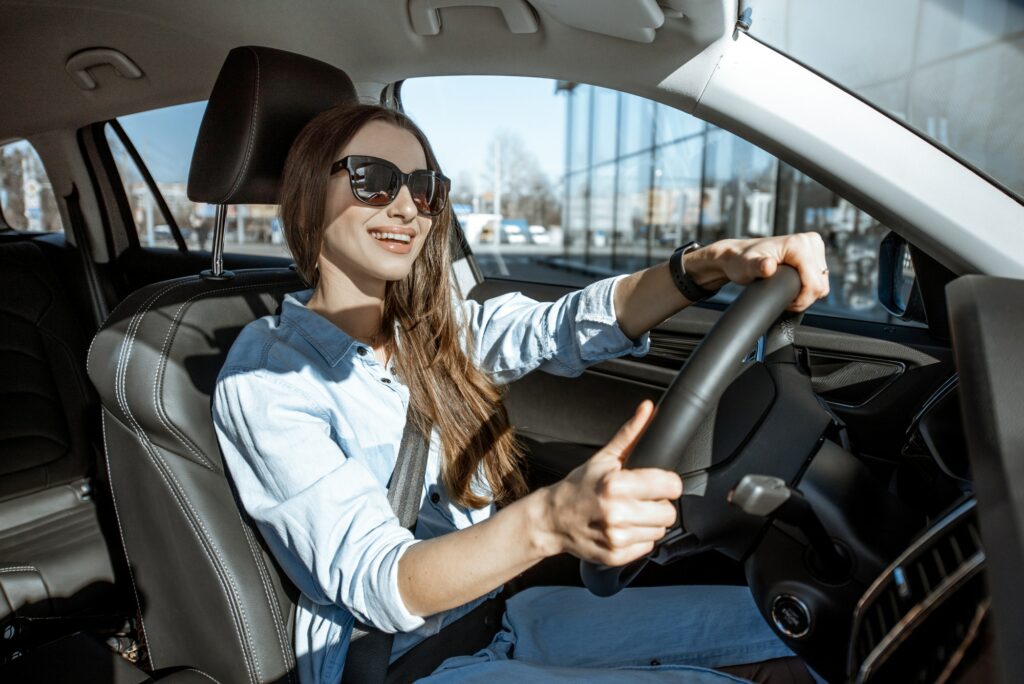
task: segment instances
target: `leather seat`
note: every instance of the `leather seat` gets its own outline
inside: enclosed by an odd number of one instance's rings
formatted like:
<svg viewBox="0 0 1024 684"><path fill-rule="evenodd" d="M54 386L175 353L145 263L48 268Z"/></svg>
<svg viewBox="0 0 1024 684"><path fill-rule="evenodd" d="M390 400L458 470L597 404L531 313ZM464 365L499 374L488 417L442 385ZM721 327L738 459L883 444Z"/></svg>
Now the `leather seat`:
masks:
<svg viewBox="0 0 1024 684"><path fill-rule="evenodd" d="M143 634L153 668L189 666L225 684L295 681L292 628L295 592L264 549L257 531L238 509L222 462L211 418L210 395L228 350L244 324L276 311L284 294L304 287L291 269L252 269L216 277L193 276L155 284L132 294L116 308L92 344L88 371L100 394L110 480L142 619ZM217 80L202 123L189 180L189 195L192 200L218 204L245 203L277 204L277 182L289 147L303 125L319 112L340 103L357 102L352 82L343 72L316 60L268 48L245 47L231 50Z"/></svg>
<svg viewBox="0 0 1024 684"><path fill-rule="evenodd" d="M111 555L106 544L92 480L99 451L98 400L85 375L86 335L76 321L65 291L39 246L28 240L0 243L0 443L0 622L9 617L34 618L117 612L120 606Z"/></svg>

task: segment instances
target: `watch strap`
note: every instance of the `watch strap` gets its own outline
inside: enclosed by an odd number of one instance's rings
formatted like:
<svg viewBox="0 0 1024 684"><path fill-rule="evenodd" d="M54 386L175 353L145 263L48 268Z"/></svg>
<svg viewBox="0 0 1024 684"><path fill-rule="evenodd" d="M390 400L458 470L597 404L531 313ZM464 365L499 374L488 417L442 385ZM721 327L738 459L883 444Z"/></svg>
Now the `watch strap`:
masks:
<svg viewBox="0 0 1024 684"><path fill-rule="evenodd" d="M670 271L674 284L682 295L688 300L693 303L702 301L713 296L718 290L710 290L700 286L686 270L683 264L683 257L688 253L698 249L702 246L697 241L692 241L675 249L669 260Z"/></svg>

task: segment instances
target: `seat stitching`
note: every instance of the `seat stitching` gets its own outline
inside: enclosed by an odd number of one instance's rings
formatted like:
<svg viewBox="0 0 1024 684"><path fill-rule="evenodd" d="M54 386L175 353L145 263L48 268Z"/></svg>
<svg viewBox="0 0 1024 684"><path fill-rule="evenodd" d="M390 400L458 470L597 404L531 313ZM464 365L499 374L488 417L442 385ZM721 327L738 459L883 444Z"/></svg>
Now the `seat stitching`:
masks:
<svg viewBox="0 0 1024 684"><path fill-rule="evenodd" d="M262 682L262 673L254 651L248 652L253 646L253 638L237 588L231 573L227 572L224 560L220 553L177 479L164 460L150 443L146 445L146 449L157 471L189 526L193 534L210 563L221 586L221 589L228 601L235 630L245 658L251 682ZM247 639L243 639L241 629L245 632Z"/></svg>
<svg viewBox="0 0 1024 684"><path fill-rule="evenodd" d="M208 674L196 668L192 667L188 667L184 670L195 672L206 678L215 684L219 684L218 681Z"/></svg>
<svg viewBox="0 0 1024 684"><path fill-rule="evenodd" d="M158 418L163 426L168 429L175 438L206 467L211 470L217 470L209 460L199 453L198 447L194 448L165 414L162 403L158 398L158 388L162 388L162 380L166 365L167 352L172 335L177 330L178 318L185 306L194 299L202 296L198 294L184 301L175 313L169 326L161 349L153 385L153 400L154 408Z"/></svg>
<svg viewBox="0 0 1024 684"><path fill-rule="evenodd" d="M131 354L131 348L136 329L141 325L141 318L152 306L157 299L184 283L179 281L170 284L155 293L143 303L142 309L134 314L130 320L118 354L117 364L115 368L115 396L119 407L123 412L127 412L126 399L122 402L121 390L126 384L124 380L127 369L127 362Z"/></svg>
<svg viewBox="0 0 1024 684"><path fill-rule="evenodd" d="M224 200L229 200L241 183L245 176L245 173L249 164L256 134L256 122L258 117L259 103L260 73L260 61L258 52L252 51L255 58L256 68L254 101L253 112L250 119L250 133L245 158L235 182L230 190Z"/></svg>
<svg viewBox="0 0 1024 684"><path fill-rule="evenodd" d="M162 389L165 372L167 365L167 351L180 326L180 319L183 315L184 310L194 301L215 293L221 293L241 289L259 288L266 285L274 285L274 282L261 282L221 289L214 291L202 291L190 297L180 304L171 319L161 350L153 387L153 401L155 410L162 425L168 429L175 438L209 469L220 472L210 461L201 454L197 445L192 444L184 434L165 413L162 402L158 401L158 389Z"/></svg>
<svg viewBox="0 0 1024 684"><path fill-rule="evenodd" d="M201 549L207 557L211 565L231 608L231 616L236 635L242 648L242 652L250 681L257 681L251 656L247 648L250 644L243 638L238 624L237 605L233 605L220 572L223 568L217 565L196 529L193 522L179 500L180 492L175 490L168 481L161 467L166 468L166 464L155 452L152 444L130 410L127 401L126 383L127 365L138 329L142 326L142 320L160 296L172 290L190 284L193 280L189 279L170 284L145 302L143 308L133 315L119 358L116 389L116 395L118 403L129 422L132 429L185 518Z"/></svg>
<svg viewBox="0 0 1024 684"><path fill-rule="evenodd" d="M225 571L225 565L219 551L177 479L152 444L128 407L126 388L126 366L142 319L156 301L156 296L145 302L145 307L134 315L129 330L128 337L122 349L128 348L122 355L118 370L122 370L117 387L117 398L136 435L157 467L157 471L174 497L177 505L185 516L194 535L213 566L226 597L229 593L223 583L226 579L236 600L232 613L233 619L240 618L249 641L243 641L236 622L235 627L251 677L255 668L258 678L262 679L259 663L253 650L252 635L245 612L240 600L233 576ZM262 281L253 283L201 293L192 297L188 301L204 296L234 291L261 288L268 285L283 285L283 281ZM172 284L156 295L161 295L175 288L195 281L188 280ZM189 516L182 506L183 501L194 517ZM211 549L221 565L216 564L210 554ZM202 537L195 529L196 524L202 532ZM168 475L174 483L173 488L167 479ZM178 321L172 321L172 325L176 325Z"/></svg>
<svg viewBox="0 0 1024 684"><path fill-rule="evenodd" d="M119 307L115 307L107 316L96 335L94 337L88 348L87 353L86 365L87 369L91 366L91 355L93 350L96 345L101 333L105 330L105 326ZM156 292L146 302L147 305L151 303L153 299L159 297L177 285L177 280L168 285L163 289ZM123 343L121 352L124 348ZM131 326L131 322L129 322L129 327ZM120 360L120 352L119 354L119 362Z"/></svg>
<svg viewBox="0 0 1024 684"><path fill-rule="evenodd" d="M232 584L230 593L225 583L223 560L217 552L217 561L213 558L207 545L212 546L210 540L200 535L195 524L199 522L204 536L208 534L201 522L191 518L182 505L182 500L186 501L191 512L195 516L194 510L173 474L165 472L168 468L166 463L159 455L129 409L126 392L126 370L121 376L120 393L119 400L136 436L142 444L160 476L186 521L200 548L207 557L229 605L234 628L240 645L250 681L257 681L262 678L258 671L258 664L254 662L254 654L250 653L252 637L238 599L237 588ZM131 329L126 345L129 349L125 357L125 367L138 330L141 326L142 319L156 301L152 299L146 305L133 319L133 324L138 321ZM168 287L167 291L175 287L189 284L195 281L189 280ZM240 626L245 630L248 640L242 637ZM168 480L168 473L174 481L174 487ZM232 603L232 593L235 599ZM243 624L239 624L240 617Z"/></svg>
<svg viewBox="0 0 1024 684"><path fill-rule="evenodd" d="M260 289L277 283L269 282L258 282L210 291L204 291L190 297L181 304L171 320L168 336L170 336L171 331L176 330L180 323L179 317L186 307L192 302L203 297L232 291ZM191 503L172 470L168 468L159 454L155 454L156 458L162 462L167 469L167 473L179 489L182 500L192 513L196 523L203 532L208 543L220 562L226 567L218 547L209 535L202 519L194 510ZM238 609L246 631L251 641L252 637L249 629L248 620L237 591L232 574L225 572L225 576L231 586L238 604ZM274 607L277 603L268 595L268 606L276 623L278 618L274 613ZM262 568L257 560L257 569L261 574L261 580L264 584L264 591L268 589L262 574ZM254 653L254 662L261 680L262 678L259 662ZM278 640L281 640L279 625L275 625L278 629ZM163 364L163 351L160 363ZM243 531L247 528L242 523ZM154 387L158 380L154 379ZM288 661L287 656L284 661ZM154 397L156 393L154 388Z"/></svg>
<svg viewBox="0 0 1024 684"><path fill-rule="evenodd" d="M138 613L142 637L147 649L150 663L154 669L158 668L153 650L153 646L146 636L146 631L141 604L128 551L115 492L106 427L106 422L101 416L101 427L109 487L119 534ZM126 406L121 400L120 385L121 369L123 364L125 352L128 343L126 338L118 351L118 360L115 369L115 398L119 407L124 411ZM146 311L155 300L176 286L172 283L154 293L144 304ZM87 369L89 366L92 352L99 338L98 333L87 351ZM137 312L129 322L129 331L139 316ZM114 312L112 310L107 318L108 321Z"/></svg>
<svg viewBox="0 0 1024 684"><path fill-rule="evenodd" d="M152 645L146 636L146 631L139 596L134 578L134 574L128 553L114 489L109 456L108 456L105 420L101 416L101 428L104 446L104 460L105 460L110 493L124 556L139 618L142 640L146 647L150 663L154 669L158 667L154 658Z"/></svg>
<svg viewBox="0 0 1024 684"><path fill-rule="evenodd" d="M289 650L285 645L283 619L280 613L275 593L272 588L266 566L257 548L251 531L239 515L239 519L245 536L259 574L275 625L275 629L281 651L283 662L288 671L288 681L294 681L293 670L294 663Z"/></svg>

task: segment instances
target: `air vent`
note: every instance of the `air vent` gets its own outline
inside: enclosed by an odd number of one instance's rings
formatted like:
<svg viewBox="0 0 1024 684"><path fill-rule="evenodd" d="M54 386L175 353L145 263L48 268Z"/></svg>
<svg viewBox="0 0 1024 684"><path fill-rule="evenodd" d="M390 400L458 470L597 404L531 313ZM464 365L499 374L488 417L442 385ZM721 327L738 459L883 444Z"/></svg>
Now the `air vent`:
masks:
<svg viewBox="0 0 1024 684"><path fill-rule="evenodd" d="M983 579L985 556L977 526L974 499L962 504L922 536L875 581L858 604L855 615L849 662L850 676L858 682L879 681L932 681L945 668L952 653L967 635L979 609L986 601Z"/></svg>

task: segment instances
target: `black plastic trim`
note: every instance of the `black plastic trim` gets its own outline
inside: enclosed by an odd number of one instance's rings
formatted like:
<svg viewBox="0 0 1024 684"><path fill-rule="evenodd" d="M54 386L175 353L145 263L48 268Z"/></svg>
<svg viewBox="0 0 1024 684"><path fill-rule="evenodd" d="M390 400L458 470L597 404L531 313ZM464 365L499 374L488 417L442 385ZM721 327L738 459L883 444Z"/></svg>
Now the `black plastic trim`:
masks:
<svg viewBox="0 0 1024 684"><path fill-rule="evenodd" d="M157 203L158 207L166 220L179 251L188 253L188 248L174 217L147 166L121 125L116 119L112 119L107 122L120 140L131 158L142 175L145 182Z"/></svg>

